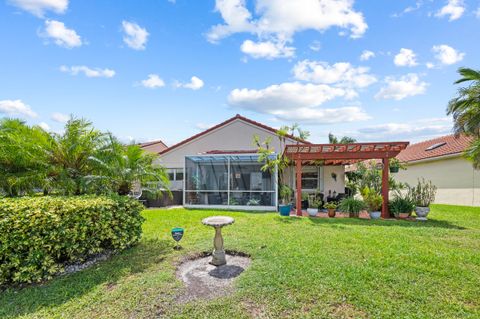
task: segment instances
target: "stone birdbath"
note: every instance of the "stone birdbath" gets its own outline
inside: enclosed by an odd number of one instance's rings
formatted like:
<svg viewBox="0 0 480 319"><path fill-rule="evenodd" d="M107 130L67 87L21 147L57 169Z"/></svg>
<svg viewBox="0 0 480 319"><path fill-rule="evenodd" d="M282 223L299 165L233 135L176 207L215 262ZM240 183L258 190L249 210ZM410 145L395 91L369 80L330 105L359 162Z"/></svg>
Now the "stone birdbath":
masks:
<svg viewBox="0 0 480 319"><path fill-rule="evenodd" d="M232 217L222 216L212 216L214 217L209 217L202 220L203 225L211 226L215 228L214 247L212 258L210 264L217 266L226 265L226 258L224 249L223 240L221 229L223 227L234 223L234 219Z"/></svg>

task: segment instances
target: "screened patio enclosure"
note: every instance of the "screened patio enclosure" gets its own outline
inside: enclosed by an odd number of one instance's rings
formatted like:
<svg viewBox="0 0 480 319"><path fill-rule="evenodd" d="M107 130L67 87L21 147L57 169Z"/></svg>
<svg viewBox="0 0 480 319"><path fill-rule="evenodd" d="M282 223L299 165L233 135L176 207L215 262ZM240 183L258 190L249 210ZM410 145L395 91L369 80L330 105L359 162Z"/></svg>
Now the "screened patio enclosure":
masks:
<svg viewBox="0 0 480 319"><path fill-rule="evenodd" d="M277 204L277 174L261 171L262 163L258 162L258 154L222 154L220 155L198 155L185 157L184 194L184 207L203 208L207 207L218 208L230 208L250 210L276 210Z"/></svg>

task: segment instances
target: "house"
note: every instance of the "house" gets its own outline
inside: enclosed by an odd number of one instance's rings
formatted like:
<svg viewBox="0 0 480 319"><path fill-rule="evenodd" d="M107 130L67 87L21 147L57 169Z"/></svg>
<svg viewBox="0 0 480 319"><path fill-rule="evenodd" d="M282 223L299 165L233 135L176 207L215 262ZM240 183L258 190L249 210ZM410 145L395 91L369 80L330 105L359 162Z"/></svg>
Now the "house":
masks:
<svg viewBox="0 0 480 319"><path fill-rule="evenodd" d="M204 207L217 208L232 208L250 210L276 210L278 202L277 175L262 171L257 152L253 142L253 136L259 136L263 140L270 138L275 152L282 152L284 147L275 135L278 130L240 115L237 115L202 132L158 152L160 156L159 163L167 169L171 180L171 189L174 196L174 201L168 204L181 204L187 207L196 208ZM325 193L332 192L338 193L345 193L344 165L304 165L302 169L301 184L303 192L312 193L318 190ZM296 184L295 167L289 167L284 173L284 181L294 189ZM291 136L287 136L285 144L307 145L309 142L297 139ZM145 145L145 149L153 145Z"/></svg>
<svg viewBox="0 0 480 319"><path fill-rule="evenodd" d="M411 145L401 152L397 157L402 162L406 164L407 170L402 170L394 176L396 180L412 185L416 184L418 178L424 178L431 181L437 187L437 191L435 203L475 206L480 206L480 171L473 168L472 163L462 157L462 153L471 141L471 138L463 135L457 138L452 135L448 135Z"/></svg>
<svg viewBox="0 0 480 319"><path fill-rule="evenodd" d="M138 145L143 149L146 151L153 153L159 153L163 151L169 147L161 140L155 140L157 141L152 141L144 143L139 143Z"/></svg>

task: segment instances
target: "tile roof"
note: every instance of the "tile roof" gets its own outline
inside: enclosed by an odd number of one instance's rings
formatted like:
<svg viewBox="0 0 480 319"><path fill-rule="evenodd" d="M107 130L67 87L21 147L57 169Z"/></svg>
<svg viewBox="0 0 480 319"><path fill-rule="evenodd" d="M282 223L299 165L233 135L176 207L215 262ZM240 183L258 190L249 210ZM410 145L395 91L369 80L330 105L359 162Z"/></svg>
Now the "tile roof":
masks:
<svg viewBox="0 0 480 319"><path fill-rule="evenodd" d="M273 133L277 133L277 129L271 127L266 125L247 118L238 114L237 115L208 129L190 137L176 144L175 144L168 148L159 152L160 155L164 154L178 147L196 139L211 132L232 122L236 120L240 120L264 129ZM309 142L294 137L290 135L286 136L297 141L310 144Z"/></svg>
<svg viewBox="0 0 480 319"><path fill-rule="evenodd" d="M397 159L403 162L410 162L456 154L462 153L472 140L472 138L464 135L459 136L458 138L453 135L448 135L437 138L410 145L397 156Z"/></svg>
<svg viewBox="0 0 480 319"><path fill-rule="evenodd" d="M164 142L160 140L155 140L157 141L152 141L138 144L141 148L148 151L157 153L162 151L168 148L168 147Z"/></svg>

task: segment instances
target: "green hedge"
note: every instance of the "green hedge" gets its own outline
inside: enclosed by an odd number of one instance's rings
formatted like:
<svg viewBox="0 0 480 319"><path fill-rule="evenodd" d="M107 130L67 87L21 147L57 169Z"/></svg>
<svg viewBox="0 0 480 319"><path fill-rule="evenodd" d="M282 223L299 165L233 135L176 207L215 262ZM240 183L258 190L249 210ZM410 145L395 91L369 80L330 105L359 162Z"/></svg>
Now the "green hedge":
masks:
<svg viewBox="0 0 480 319"><path fill-rule="evenodd" d="M107 197L80 196L76 197L30 197L11 199L0 199L0 285L36 282L51 278L55 274L61 271L65 264L84 260L89 256L99 253L107 249L118 250L124 249L138 242L141 236L141 226L144 218L139 214L144 207L137 201L121 196Z"/></svg>

